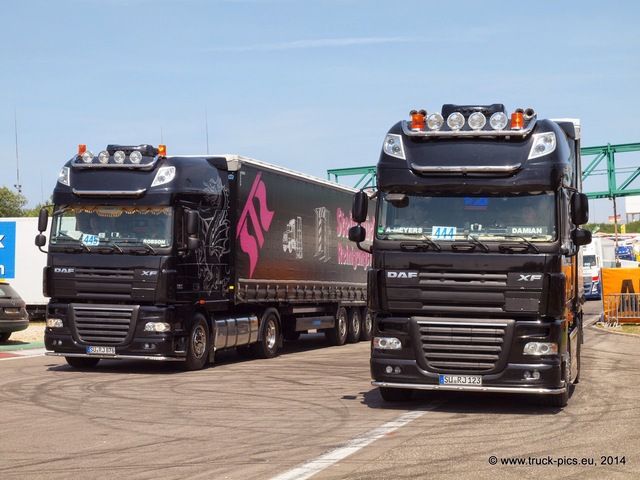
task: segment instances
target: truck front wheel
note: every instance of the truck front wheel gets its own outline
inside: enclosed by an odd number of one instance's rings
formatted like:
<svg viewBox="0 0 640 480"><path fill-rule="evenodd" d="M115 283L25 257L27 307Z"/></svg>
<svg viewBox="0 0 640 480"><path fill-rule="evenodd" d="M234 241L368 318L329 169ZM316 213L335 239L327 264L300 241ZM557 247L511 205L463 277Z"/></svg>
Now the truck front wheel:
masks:
<svg viewBox="0 0 640 480"><path fill-rule="evenodd" d="M372 337L373 325L373 313L366 307L362 309L362 315L361 313L362 320L361 335L360 339L363 341L370 341Z"/></svg>
<svg viewBox="0 0 640 480"><path fill-rule="evenodd" d="M205 318L202 314L195 314L192 323L188 339L187 354L185 364L185 370L191 371L203 369L208 359L210 345L209 344L209 332Z"/></svg>

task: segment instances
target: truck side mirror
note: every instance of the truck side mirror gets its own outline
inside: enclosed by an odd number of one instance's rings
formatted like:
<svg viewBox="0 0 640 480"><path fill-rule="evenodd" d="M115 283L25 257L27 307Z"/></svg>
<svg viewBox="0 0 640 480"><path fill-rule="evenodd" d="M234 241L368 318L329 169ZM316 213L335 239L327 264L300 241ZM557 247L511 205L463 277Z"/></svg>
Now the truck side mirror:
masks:
<svg viewBox="0 0 640 480"><path fill-rule="evenodd" d="M193 210L186 210L185 215L185 221L187 237L187 250L195 250L200 247L200 239L198 238L199 228L199 216L197 212Z"/></svg>
<svg viewBox="0 0 640 480"><path fill-rule="evenodd" d="M572 222L576 225L582 225L588 223L589 212L588 197L585 195L587 194L575 192L571 197L570 204L571 202L571 216Z"/></svg>
<svg viewBox="0 0 640 480"><path fill-rule="evenodd" d="M365 228L360 225L349 227L348 236L349 240L353 242L359 243L364 241L366 237L366 233Z"/></svg>
<svg viewBox="0 0 640 480"><path fill-rule="evenodd" d="M35 245L40 248L46 245L46 236L40 233L35 238Z"/></svg>
<svg viewBox="0 0 640 480"><path fill-rule="evenodd" d="M38 219L38 230L39 232L43 232L47 230L48 222L48 213L47 209L43 207L39 212Z"/></svg>
<svg viewBox="0 0 640 480"><path fill-rule="evenodd" d="M352 208L352 220L357 223L361 223L366 221L368 206L368 195L362 190L357 192L354 196Z"/></svg>
<svg viewBox="0 0 640 480"><path fill-rule="evenodd" d="M583 246L591 243L592 239L592 233L586 229L579 228L572 231L572 237L573 243L577 246Z"/></svg>

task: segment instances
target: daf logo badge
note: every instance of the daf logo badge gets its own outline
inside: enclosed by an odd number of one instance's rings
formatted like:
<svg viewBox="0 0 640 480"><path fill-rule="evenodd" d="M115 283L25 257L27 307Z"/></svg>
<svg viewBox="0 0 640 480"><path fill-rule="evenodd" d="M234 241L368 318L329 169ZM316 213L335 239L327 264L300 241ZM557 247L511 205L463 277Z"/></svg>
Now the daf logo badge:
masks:
<svg viewBox="0 0 640 480"><path fill-rule="evenodd" d="M75 268L69 267L55 267L54 269L54 273L71 274L75 273Z"/></svg>
<svg viewBox="0 0 640 480"><path fill-rule="evenodd" d="M418 272L416 271L387 271L387 278L413 279L418 278Z"/></svg>
<svg viewBox="0 0 640 480"><path fill-rule="evenodd" d="M158 272L154 270L148 271L150 270L143 270L141 274L143 275L141 276L153 276L158 274Z"/></svg>

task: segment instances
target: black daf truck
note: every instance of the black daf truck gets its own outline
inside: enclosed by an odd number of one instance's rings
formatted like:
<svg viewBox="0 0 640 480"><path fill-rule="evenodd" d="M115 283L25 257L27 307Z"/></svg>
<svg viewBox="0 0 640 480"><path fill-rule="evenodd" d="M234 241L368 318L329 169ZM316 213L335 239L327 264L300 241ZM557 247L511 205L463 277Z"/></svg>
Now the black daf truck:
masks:
<svg viewBox="0 0 640 480"><path fill-rule="evenodd" d="M237 155L211 156L167 156L165 147L110 145L96 156L84 146L63 167L52 195L54 203L43 284L48 301L45 334L46 355L63 356L72 367L93 367L102 359L135 359L181 361L188 370L201 369L220 349L235 348L265 358L275 356L284 339L296 340L302 332L323 331L331 344L338 345L370 338L371 317L366 310L366 269L371 259L348 241L348 229L353 225L350 211L353 189ZM44 208L40 216L36 245L45 247L49 216Z"/></svg>
<svg viewBox="0 0 640 480"><path fill-rule="evenodd" d="M579 376L584 297L579 246L590 243L591 233L579 227L588 220L588 202L581 190L580 133L578 120L540 120L532 109L508 112L503 105L465 106L446 104L440 112L412 111L410 120L397 122L386 135L376 172L378 197L373 245L361 248L372 253L373 262L368 274L368 305L375 313L371 357L372 381L386 401L407 400L415 389L544 394L552 405L565 406ZM367 195L361 191L354 197L353 220L362 223L367 216ZM357 243L366 239L367 227L353 226L349 238Z"/></svg>

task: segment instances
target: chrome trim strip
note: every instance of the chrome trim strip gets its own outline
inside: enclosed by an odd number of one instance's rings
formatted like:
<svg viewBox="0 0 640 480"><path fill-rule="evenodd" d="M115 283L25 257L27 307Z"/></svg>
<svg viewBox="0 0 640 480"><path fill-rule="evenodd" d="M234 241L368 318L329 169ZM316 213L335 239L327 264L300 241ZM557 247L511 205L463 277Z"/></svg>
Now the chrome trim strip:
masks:
<svg viewBox="0 0 640 480"><path fill-rule="evenodd" d="M513 173L521 168L522 164L520 163L502 166L491 166L487 165L483 166L455 166L451 167L447 166L423 166L412 163L411 168L421 173L457 173L461 174L476 173Z"/></svg>
<svg viewBox="0 0 640 480"><path fill-rule="evenodd" d="M108 196L129 197L133 197L137 198L142 196L146 193L147 189L142 189L130 191L120 191L98 190L84 190L72 189L72 193L77 196L82 196L86 197L91 196Z"/></svg>
<svg viewBox="0 0 640 480"><path fill-rule="evenodd" d="M420 390L435 390L458 391L492 392L499 393L543 394L561 394L567 391L566 386L559 388L525 387L500 387L478 386L446 385L422 384L414 384L396 383L372 381L371 385L379 387L394 388L400 388Z"/></svg>
<svg viewBox="0 0 640 480"><path fill-rule="evenodd" d="M168 361L185 361L187 358L180 358L161 356L150 356L122 355L91 355L75 353L65 353L46 351L44 355L49 356L77 357L90 358L108 359L117 360L131 359L140 360L145 360Z"/></svg>

